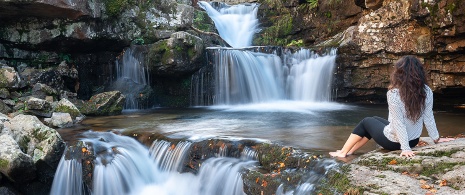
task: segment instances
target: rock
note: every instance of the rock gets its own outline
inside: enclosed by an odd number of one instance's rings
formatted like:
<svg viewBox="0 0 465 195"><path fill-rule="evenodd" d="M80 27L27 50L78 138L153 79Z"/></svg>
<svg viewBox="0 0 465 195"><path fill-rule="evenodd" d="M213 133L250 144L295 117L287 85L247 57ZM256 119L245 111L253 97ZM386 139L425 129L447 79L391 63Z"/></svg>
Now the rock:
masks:
<svg viewBox="0 0 465 195"><path fill-rule="evenodd" d="M57 70L56 70L60 76L63 76L68 77L74 79L78 79L78 72L74 66L73 67L69 67L66 62L67 61L62 61L58 66Z"/></svg>
<svg viewBox="0 0 465 195"><path fill-rule="evenodd" d="M363 8L372 9L374 10L377 9L382 6L383 2L383 0L355 0L355 4Z"/></svg>
<svg viewBox="0 0 465 195"><path fill-rule="evenodd" d="M12 112L12 110L8 105L3 102L5 101L0 101L0 113L4 114L8 114L8 113Z"/></svg>
<svg viewBox="0 0 465 195"><path fill-rule="evenodd" d="M0 68L0 88L9 88L16 87L20 81L19 76L15 70L11 67L10 67L5 66Z"/></svg>
<svg viewBox="0 0 465 195"><path fill-rule="evenodd" d="M9 98L10 96L10 91L9 93L8 89L4 88L0 88L0 98L5 99Z"/></svg>
<svg viewBox="0 0 465 195"><path fill-rule="evenodd" d="M172 33L171 38L164 40L160 41L152 45L149 52L149 58L150 63L148 67L151 73L157 75L175 75L191 73L197 70L202 66L201 61L204 55L204 45L202 39L196 36L190 34L186 32L180 32Z"/></svg>
<svg viewBox="0 0 465 195"><path fill-rule="evenodd" d="M63 152L64 148L64 143L61 137L57 131L43 124L36 116L19 114L13 118L9 122L5 122L5 127L9 129L10 133L9 133L15 140L18 144L21 150L25 153L31 156L35 164L42 162L49 166L47 167L52 169L56 168Z"/></svg>
<svg viewBox="0 0 465 195"><path fill-rule="evenodd" d="M53 111L52 116L49 121L49 124L55 127L59 127L60 128L69 126L73 124L73 120L70 115L71 114L67 113L54 112Z"/></svg>
<svg viewBox="0 0 465 195"><path fill-rule="evenodd" d="M447 181L447 185L450 186L454 186L455 188L459 188L460 190L465 191L465 166L463 165L457 167L441 176L441 179Z"/></svg>
<svg viewBox="0 0 465 195"><path fill-rule="evenodd" d="M73 120L77 119L75 118L81 116L83 116L82 115L78 108L71 102L68 99L64 98L57 103L53 110L54 112L69 113ZM53 116L52 117L53 119Z"/></svg>
<svg viewBox="0 0 465 195"><path fill-rule="evenodd" d="M91 97L89 101L85 102L84 103L80 109L83 114L88 115L94 115L98 116L107 115L114 115L119 114L122 112L124 103L125 101L125 96L118 91L109 91L111 92L106 92L95 95Z"/></svg>
<svg viewBox="0 0 465 195"><path fill-rule="evenodd" d="M436 194L464 194L465 190L464 186L465 160L462 156L465 152L463 146L465 143L465 138L461 138L454 141L412 148L416 153L415 157L409 158L399 156L400 151L395 151L387 152L383 150L377 150L361 155L349 163L350 169L348 174L350 185L355 188L366 189L365 193L372 193L381 194L385 193L394 194L400 194L404 193L411 194L424 194L433 189L437 190ZM446 180L446 184L438 185L442 180ZM434 188L430 186L438 186L440 187Z"/></svg>
<svg viewBox="0 0 465 195"><path fill-rule="evenodd" d="M33 86L32 91L32 95L38 98L42 98L43 99L47 96L56 96L58 95L58 91L51 87L45 84L39 83L37 83Z"/></svg>
<svg viewBox="0 0 465 195"><path fill-rule="evenodd" d="M32 159L29 155L23 153L18 145L14 139L10 136L6 134L0 134L0 172L6 176L10 180L14 182L25 182L30 181L36 177L36 168Z"/></svg>
<svg viewBox="0 0 465 195"><path fill-rule="evenodd" d="M18 193L15 193L8 188L6 187L0 187L0 194L5 195L15 195ZM1 178L0 180L1 182Z"/></svg>
<svg viewBox="0 0 465 195"><path fill-rule="evenodd" d="M47 100L31 97L27 102L27 108L33 110L38 110L47 111L51 109L51 105L50 102L46 101Z"/></svg>

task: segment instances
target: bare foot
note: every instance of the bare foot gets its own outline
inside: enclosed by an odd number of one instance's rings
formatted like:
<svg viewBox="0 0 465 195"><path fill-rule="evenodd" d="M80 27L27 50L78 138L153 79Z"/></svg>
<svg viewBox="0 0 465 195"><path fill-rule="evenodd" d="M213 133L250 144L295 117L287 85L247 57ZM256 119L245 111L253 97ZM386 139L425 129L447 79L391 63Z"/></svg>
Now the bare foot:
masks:
<svg viewBox="0 0 465 195"><path fill-rule="evenodd" d="M335 151L337 152L329 152L329 154L333 157L340 157L344 158L348 155L343 154L340 150Z"/></svg>
<svg viewBox="0 0 465 195"><path fill-rule="evenodd" d="M354 153L347 153L346 156L349 156L353 154ZM340 150L335 151L338 152L340 152Z"/></svg>

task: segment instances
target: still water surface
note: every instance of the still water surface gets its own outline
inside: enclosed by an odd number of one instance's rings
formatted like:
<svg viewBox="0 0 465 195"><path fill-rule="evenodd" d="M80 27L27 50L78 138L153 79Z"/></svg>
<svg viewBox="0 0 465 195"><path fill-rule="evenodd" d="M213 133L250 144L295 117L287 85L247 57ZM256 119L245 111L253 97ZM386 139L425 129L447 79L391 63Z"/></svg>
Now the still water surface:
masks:
<svg viewBox="0 0 465 195"><path fill-rule="evenodd" d="M159 133L175 138L182 138L195 140L213 137L231 138L235 139L242 138L266 140L298 148L304 151L325 152L338 149L342 146L355 125L366 116L379 116L387 119L387 105L357 105L330 103L305 103L281 101L267 104L256 104L240 106L220 106L176 109L160 108L147 110L125 111L122 115L101 117L88 117L80 124L71 128L65 128L58 130L66 141L74 140L80 133L88 130L99 131L115 130L120 131L134 130L141 131ZM436 111L435 116L438 129L442 136L456 135L460 133L465 133L465 113L452 113ZM376 148L375 142L371 141L360 152L366 152ZM425 130L422 136L427 136Z"/></svg>

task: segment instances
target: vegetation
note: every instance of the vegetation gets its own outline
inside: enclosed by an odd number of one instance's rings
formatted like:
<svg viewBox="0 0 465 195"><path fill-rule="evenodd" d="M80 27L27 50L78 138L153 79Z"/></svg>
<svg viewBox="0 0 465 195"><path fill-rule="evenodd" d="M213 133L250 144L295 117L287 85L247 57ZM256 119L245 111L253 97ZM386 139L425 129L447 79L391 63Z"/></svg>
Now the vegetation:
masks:
<svg viewBox="0 0 465 195"><path fill-rule="evenodd" d="M8 160L2 159L0 159L0 168L7 168L8 164L9 164Z"/></svg>
<svg viewBox="0 0 465 195"><path fill-rule="evenodd" d="M104 2L106 10L107 15L111 17L116 17L120 15L121 13L129 4L128 0L104 0Z"/></svg>
<svg viewBox="0 0 465 195"><path fill-rule="evenodd" d="M340 167L338 168L340 169L334 169L330 171L329 172L326 179L323 179L322 185L318 188L317 193L318 194L341 194L354 195L363 194L363 190L359 188L355 188L350 184L350 180L347 176L349 171L350 171L350 166L348 165L344 165Z"/></svg>

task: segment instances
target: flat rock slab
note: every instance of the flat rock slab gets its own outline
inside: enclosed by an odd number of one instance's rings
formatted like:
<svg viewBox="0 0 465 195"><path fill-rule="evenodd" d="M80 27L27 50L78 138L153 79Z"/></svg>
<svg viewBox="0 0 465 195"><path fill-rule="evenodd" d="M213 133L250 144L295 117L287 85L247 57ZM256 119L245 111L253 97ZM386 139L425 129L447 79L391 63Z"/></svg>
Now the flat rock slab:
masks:
<svg viewBox="0 0 465 195"><path fill-rule="evenodd" d="M354 159L349 165L351 169L348 176L354 186L364 190L364 194L443 194L447 195L456 194L465 194L465 138L459 138L454 141L436 144L432 143L428 138L422 138L422 140L430 145L413 148L417 156L410 158L400 157L400 151L394 151L376 150L362 155Z"/></svg>

